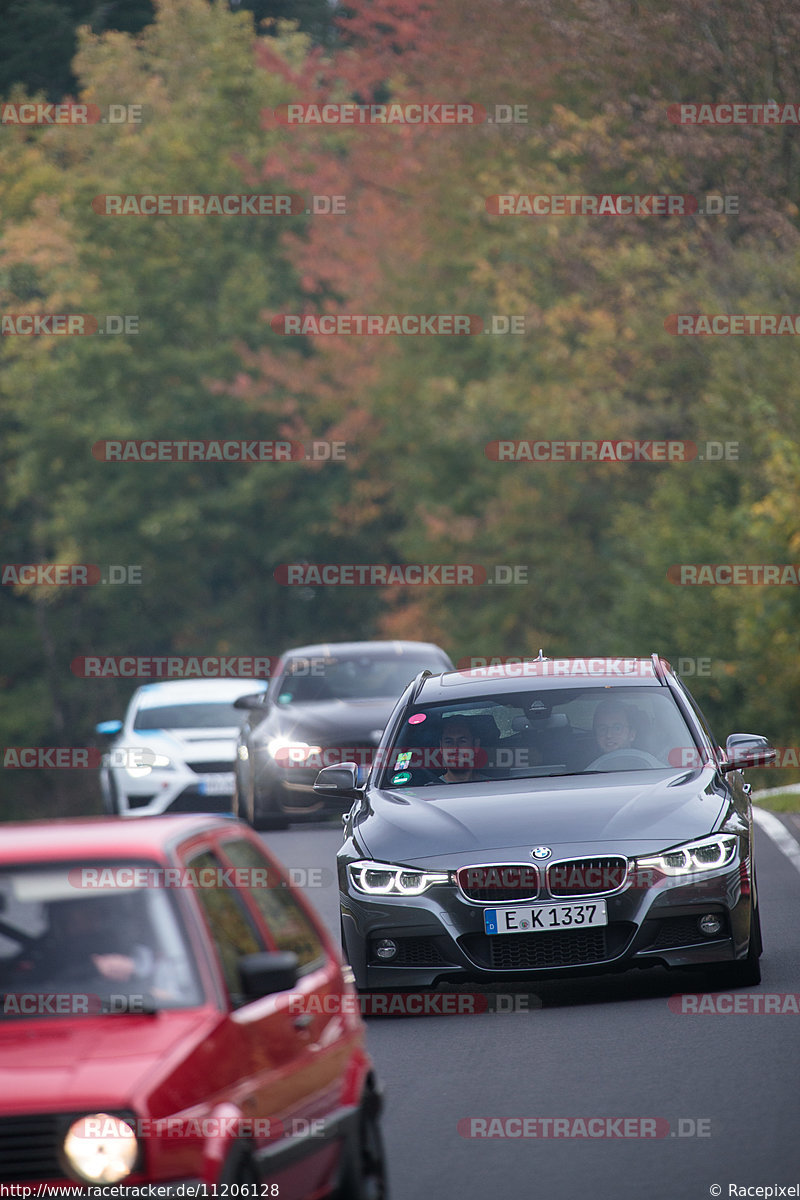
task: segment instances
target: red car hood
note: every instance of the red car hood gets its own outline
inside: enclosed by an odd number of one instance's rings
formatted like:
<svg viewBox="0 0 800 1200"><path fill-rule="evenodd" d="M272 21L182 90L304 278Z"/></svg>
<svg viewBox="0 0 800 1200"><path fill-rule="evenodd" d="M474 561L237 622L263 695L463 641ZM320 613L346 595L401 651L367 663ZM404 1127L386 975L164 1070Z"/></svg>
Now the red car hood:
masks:
<svg viewBox="0 0 800 1200"><path fill-rule="evenodd" d="M209 1007L159 1012L156 1016L110 1015L61 1019L21 1019L0 1024L0 1114L43 1111L68 1111L86 1108L97 1111L132 1107L136 1098L152 1092L177 1061L191 1053L209 1034L222 1017L218 1011Z"/></svg>

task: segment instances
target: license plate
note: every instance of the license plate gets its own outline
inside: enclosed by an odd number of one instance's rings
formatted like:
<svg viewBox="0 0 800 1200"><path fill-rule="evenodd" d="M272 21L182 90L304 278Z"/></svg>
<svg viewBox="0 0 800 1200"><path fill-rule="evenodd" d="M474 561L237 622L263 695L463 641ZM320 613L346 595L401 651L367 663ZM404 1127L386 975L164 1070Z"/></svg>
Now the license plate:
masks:
<svg viewBox="0 0 800 1200"><path fill-rule="evenodd" d="M228 773L213 774L201 777L199 784L199 789L201 794L210 796L227 795L234 795L235 774L232 772Z"/></svg>
<svg viewBox="0 0 800 1200"><path fill-rule="evenodd" d="M578 929L593 926L604 926L608 924L606 901L596 901L590 903L528 906L505 909L484 909L485 932L491 935L529 933L544 931Z"/></svg>

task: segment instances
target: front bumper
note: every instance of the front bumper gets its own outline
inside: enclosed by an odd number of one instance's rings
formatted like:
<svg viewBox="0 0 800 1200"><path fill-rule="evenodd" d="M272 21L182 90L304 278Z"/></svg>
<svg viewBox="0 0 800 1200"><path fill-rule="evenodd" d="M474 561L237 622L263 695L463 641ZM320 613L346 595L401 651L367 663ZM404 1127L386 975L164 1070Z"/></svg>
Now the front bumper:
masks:
<svg viewBox="0 0 800 1200"><path fill-rule="evenodd" d="M663 880L647 888L631 886L606 896L608 926L582 929L493 935L484 933L484 908L503 908L503 904L478 904L465 900L455 885L435 886L419 897L367 897L349 886L340 896L344 948L358 988L370 990L434 986L441 981L525 979L619 971L656 965L678 968L733 961L746 955L750 936L751 901L748 877L737 863L707 876ZM723 926L713 938L700 933L697 919L710 912L719 916ZM381 962L374 953L377 941L391 938L399 947L394 960ZM563 897L535 900L534 906L564 903Z"/></svg>
<svg viewBox="0 0 800 1200"><path fill-rule="evenodd" d="M119 814L123 816L148 816L169 813L202 811L212 813L227 812L231 810L234 787L234 770L232 762L229 772L201 773L182 765L169 771L156 768L143 778L131 778L123 768L113 768L113 794L117 796ZM104 791L108 786L108 782L104 782Z"/></svg>

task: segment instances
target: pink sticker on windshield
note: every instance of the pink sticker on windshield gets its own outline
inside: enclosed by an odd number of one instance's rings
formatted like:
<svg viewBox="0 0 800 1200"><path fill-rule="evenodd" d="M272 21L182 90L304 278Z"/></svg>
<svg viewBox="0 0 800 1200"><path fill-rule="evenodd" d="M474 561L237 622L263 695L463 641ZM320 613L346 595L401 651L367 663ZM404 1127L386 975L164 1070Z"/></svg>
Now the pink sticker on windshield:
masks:
<svg viewBox="0 0 800 1200"><path fill-rule="evenodd" d="M423 713L417 713L408 718L408 724L415 725L423 723L426 719L427 714Z"/></svg>

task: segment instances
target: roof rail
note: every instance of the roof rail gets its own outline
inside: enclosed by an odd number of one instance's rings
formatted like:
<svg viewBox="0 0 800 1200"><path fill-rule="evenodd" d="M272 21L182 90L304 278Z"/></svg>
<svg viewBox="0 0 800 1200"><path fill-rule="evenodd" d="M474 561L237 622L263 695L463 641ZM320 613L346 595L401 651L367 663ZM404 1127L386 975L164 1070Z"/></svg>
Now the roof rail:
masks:
<svg viewBox="0 0 800 1200"><path fill-rule="evenodd" d="M672 669L669 663L655 652L651 653L651 660L655 674L663 686L668 686L667 671Z"/></svg>
<svg viewBox="0 0 800 1200"><path fill-rule="evenodd" d="M423 684L426 678L433 677L433 672L428 669L423 669L415 679L414 682L414 689L409 701L409 704L413 704L416 700Z"/></svg>

